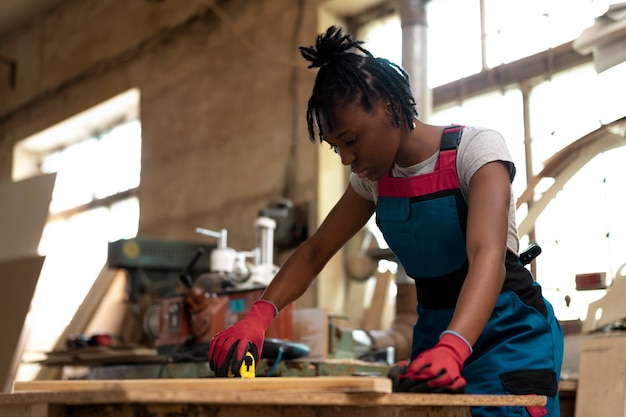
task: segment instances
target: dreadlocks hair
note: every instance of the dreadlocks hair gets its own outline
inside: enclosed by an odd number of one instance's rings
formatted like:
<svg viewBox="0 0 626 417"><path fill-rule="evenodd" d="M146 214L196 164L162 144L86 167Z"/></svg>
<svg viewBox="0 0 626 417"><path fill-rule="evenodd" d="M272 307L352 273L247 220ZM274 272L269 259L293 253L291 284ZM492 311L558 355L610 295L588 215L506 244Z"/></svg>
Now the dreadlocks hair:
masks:
<svg viewBox="0 0 626 417"><path fill-rule="evenodd" d="M304 59L310 62L309 68L319 68L307 109L306 116L309 138L314 144L317 140L316 129L320 143L324 141L324 133L321 126L320 115L324 116L332 129L331 111L339 106L353 103L359 100L360 105L366 110L370 111L377 100L384 99L392 103L391 109L395 125L399 127L402 119L407 123L410 129L414 129L413 118L417 116L416 104L410 88L408 74L398 65L383 58L375 57L360 45L364 41L354 40L339 27L331 26L325 32L317 36L315 45L298 48Z"/></svg>

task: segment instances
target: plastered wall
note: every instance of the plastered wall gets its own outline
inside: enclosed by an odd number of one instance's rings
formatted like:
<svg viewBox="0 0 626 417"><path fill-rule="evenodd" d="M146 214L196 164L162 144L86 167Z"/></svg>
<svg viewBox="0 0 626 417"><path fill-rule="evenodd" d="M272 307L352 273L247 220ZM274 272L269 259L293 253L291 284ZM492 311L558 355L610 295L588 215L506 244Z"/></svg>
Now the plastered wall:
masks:
<svg viewBox="0 0 626 417"><path fill-rule="evenodd" d="M139 190L140 210L139 236L189 240L204 239L193 232L196 226L217 230L228 228L230 246L244 251L256 245L253 223L259 209L278 199L287 198L304 209L311 231L330 207L318 208L318 194L324 190L318 182L319 152L327 149L308 142L304 115L314 76L298 53L298 45L311 45L321 26L328 23L330 18L320 13L320 1L266 0L205 0L173 1L68 0L28 24L0 36L0 55L16 60L16 85L10 86L4 69L0 81L0 179L11 179L13 147L20 140L132 88L139 88L142 131L142 170ZM332 310L343 297L340 261L334 260L326 271L330 287L320 297ZM337 184L328 184L335 194L345 189L345 179L338 170ZM303 298L303 305L317 304L315 294Z"/></svg>
<svg viewBox="0 0 626 417"><path fill-rule="evenodd" d="M292 37L298 13L306 14L298 31L308 40L315 31L315 14L298 11L296 1L224 1L221 10L233 20L223 20L201 2L97 1L69 1L34 24L4 39L0 45L3 55L15 57L18 65L16 89L3 88L0 109L3 151L2 177L10 176L10 150L16 141L130 88L139 88L143 146L142 163L140 234L154 237L193 238L195 226L228 229L232 246L253 247L253 220L257 211L273 199L285 197L304 202L314 198L316 150L303 135L307 132L300 119L294 122L291 110L303 108L313 75L299 67ZM289 178L289 196L284 196L287 174Z"/></svg>

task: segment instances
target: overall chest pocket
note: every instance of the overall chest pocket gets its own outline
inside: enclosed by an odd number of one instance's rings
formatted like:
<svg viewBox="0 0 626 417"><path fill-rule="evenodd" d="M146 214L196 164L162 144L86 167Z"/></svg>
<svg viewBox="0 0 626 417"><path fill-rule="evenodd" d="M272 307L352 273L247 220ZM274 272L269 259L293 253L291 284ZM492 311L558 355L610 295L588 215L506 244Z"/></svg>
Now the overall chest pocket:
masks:
<svg viewBox="0 0 626 417"><path fill-rule="evenodd" d="M455 195L447 195L431 199L412 201L407 198L382 197L378 199L377 212L377 222L387 243L405 269L409 276L423 278L431 278L441 276L455 271L462 267L467 259L465 241L458 214Z"/></svg>

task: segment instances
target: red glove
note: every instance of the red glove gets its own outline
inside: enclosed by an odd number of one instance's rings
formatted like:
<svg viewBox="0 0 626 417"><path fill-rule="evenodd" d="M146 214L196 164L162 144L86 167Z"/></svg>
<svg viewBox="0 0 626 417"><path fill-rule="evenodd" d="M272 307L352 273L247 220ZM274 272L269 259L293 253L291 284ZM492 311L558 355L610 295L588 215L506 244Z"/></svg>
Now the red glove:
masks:
<svg viewBox="0 0 626 417"><path fill-rule="evenodd" d="M277 314L277 307L272 303L265 300L258 300L252 306L244 318L228 328L216 334L211 341L208 354L209 364L217 377L238 376L245 354L249 351L253 356L257 365L261 354L266 330Z"/></svg>
<svg viewBox="0 0 626 417"><path fill-rule="evenodd" d="M394 391L405 392L442 392L461 393L465 391L466 380L460 375L464 362L470 355L472 351L468 342L459 335L451 332L444 332L435 346L419 354L416 359L412 361L405 371L397 376L397 384L394 380Z"/></svg>

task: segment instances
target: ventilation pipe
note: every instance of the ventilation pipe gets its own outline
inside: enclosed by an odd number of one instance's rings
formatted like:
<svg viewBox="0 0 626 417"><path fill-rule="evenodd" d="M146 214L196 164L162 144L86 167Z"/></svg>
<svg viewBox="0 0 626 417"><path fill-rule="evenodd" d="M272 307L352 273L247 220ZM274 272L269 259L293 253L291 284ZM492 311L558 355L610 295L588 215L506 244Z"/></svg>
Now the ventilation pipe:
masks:
<svg viewBox="0 0 626 417"><path fill-rule="evenodd" d="M426 6L427 0L400 0L400 14L402 30L402 66L409 75L413 94L415 99L420 120L426 121L432 111L432 95L427 84L427 19ZM390 346L394 347L396 361L409 359L411 348L413 327L417 317L416 309L417 295L414 281L406 275L400 264L396 275L397 289L395 317L393 322L389 329L368 331L372 344L372 350L380 349Z"/></svg>
<svg viewBox="0 0 626 417"><path fill-rule="evenodd" d="M420 120L427 121L432 111L432 93L428 87L427 82L427 29L428 31L426 5L429 0L400 0L400 16L402 31L402 66L409 75L411 83L412 91L414 95Z"/></svg>

